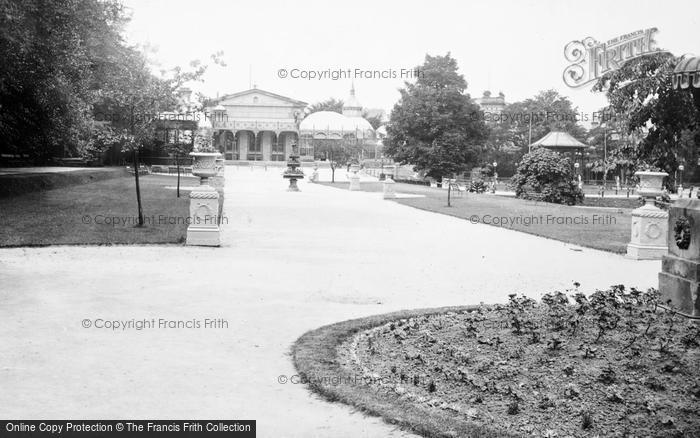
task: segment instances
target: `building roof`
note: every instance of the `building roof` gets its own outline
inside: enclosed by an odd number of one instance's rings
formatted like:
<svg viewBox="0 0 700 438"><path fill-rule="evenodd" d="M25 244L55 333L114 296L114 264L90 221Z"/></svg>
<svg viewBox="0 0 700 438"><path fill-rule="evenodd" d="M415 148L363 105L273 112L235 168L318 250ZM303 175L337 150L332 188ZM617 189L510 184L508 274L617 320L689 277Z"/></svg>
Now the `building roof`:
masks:
<svg viewBox="0 0 700 438"><path fill-rule="evenodd" d="M324 133L343 134L341 133L353 134L357 133L357 138L364 138L373 136L374 131L370 123L362 117L351 117L332 111L320 111L309 114L300 124L299 129L302 133Z"/></svg>
<svg viewBox="0 0 700 438"><path fill-rule="evenodd" d="M214 100L217 104L225 100L232 98L243 96L248 94L257 93L275 98L281 100L286 101L295 106L299 106L304 107L308 106L308 103L303 101L298 100L270 92L257 88L254 88L247 90L222 96Z"/></svg>
<svg viewBox="0 0 700 438"><path fill-rule="evenodd" d="M505 99L505 95L501 92L499 92L498 96L492 97L490 90L485 90L481 98L473 99L480 105L500 105L505 106L506 104Z"/></svg>
<svg viewBox="0 0 700 438"><path fill-rule="evenodd" d="M579 141L566 132L560 131L551 131L539 140L532 144L532 146L539 146L556 149L557 148L563 149L570 148L586 148L585 144Z"/></svg>

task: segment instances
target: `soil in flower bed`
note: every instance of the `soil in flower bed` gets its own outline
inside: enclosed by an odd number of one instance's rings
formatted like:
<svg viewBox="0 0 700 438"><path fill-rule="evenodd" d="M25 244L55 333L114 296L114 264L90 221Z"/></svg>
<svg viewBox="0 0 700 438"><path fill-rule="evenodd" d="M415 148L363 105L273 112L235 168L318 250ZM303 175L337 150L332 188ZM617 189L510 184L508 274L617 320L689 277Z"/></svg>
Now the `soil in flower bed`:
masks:
<svg viewBox="0 0 700 438"><path fill-rule="evenodd" d="M429 413L440 410L506 433L543 437L700 437L700 325L659 306L657 291L628 290L618 286L592 295L555 293L545 295L541 303L511 294L509 305L481 308L477 310L407 318L361 332L340 347L340 357L345 367L362 376L370 390L396 394Z"/></svg>

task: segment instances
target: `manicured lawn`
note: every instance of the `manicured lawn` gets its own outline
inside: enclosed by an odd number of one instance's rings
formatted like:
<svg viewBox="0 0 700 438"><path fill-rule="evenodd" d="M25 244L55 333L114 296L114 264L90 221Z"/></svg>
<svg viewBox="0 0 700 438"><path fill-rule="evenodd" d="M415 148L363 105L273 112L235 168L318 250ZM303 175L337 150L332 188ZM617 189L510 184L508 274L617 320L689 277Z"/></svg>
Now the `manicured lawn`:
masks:
<svg viewBox="0 0 700 438"><path fill-rule="evenodd" d="M140 178L143 210L146 221L145 227L134 227L138 222L134 178L130 176L32 193L0 199L0 246L50 245L57 244L146 244L183 243L186 233L189 203L188 191L182 191L180 199L176 197L176 190L167 188L176 186L176 177L163 175L145 175ZM198 180L191 178L183 178L181 186L193 186L198 184Z"/></svg>
<svg viewBox="0 0 700 438"><path fill-rule="evenodd" d="M422 197L406 198L396 198L396 202L417 208L458 217L470 222L498 226L586 247L624 254L630 239L631 219L631 208L612 208L569 206L524 200L488 194L479 194L467 193L460 196L452 195L452 207L447 207L447 192L442 189L406 184L396 183L396 193L423 195ZM360 186L364 191L381 192L383 185L379 182L364 183ZM348 188L348 182L321 183L344 190Z"/></svg>

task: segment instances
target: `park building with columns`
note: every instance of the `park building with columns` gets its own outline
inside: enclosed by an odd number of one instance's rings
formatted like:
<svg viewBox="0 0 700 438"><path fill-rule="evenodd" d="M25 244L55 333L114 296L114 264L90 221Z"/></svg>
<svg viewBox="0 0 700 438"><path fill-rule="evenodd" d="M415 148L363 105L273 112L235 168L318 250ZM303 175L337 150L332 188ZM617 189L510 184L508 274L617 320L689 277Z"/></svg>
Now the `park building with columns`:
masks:
<svg viewBox="0 0 700 438"><path fill-rule="evenodd" d="M213 134L213 145L218 148L226 161L286 161L290 154L293 143L298 142L299 136L298 127L308 103L259 89L255 88L249 90L227 95L217 99L215 106L206 110L211 119Z"/></svg>
<svg viewBox="0 0 700 438"><path fill-rule="evenodd" d="M290 156L294 142L299 145L299 153L303 162L326 158L315 153L313 144L322 141L355 142L369 150L376 150L376 134L370 123L362 117L363 108L355 96L354 85L349 97L345 102L341 113L324 111L307 114L308 103L256 88L224 96L215 100L213 106L206 109L206 113L211 120L213 132L213 144L223 156L225 162L285 162Z"/></svg>

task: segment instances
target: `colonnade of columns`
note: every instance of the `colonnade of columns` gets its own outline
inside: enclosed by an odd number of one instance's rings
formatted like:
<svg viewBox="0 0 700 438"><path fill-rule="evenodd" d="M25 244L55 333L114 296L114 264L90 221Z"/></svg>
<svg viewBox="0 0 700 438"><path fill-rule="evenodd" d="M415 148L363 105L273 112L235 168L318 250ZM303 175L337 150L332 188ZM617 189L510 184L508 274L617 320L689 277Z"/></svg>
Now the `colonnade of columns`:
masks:
<svg viewBox="0 0 700 438"><path fill-rule="evenodd" d="M298 140L298 133L289 131L273 131L263 130L259 131L247 130L229 130L221 129L214 132L213 144L218 148L226 160L271 161L286 161L291 153L291 144Z"/></svg>

